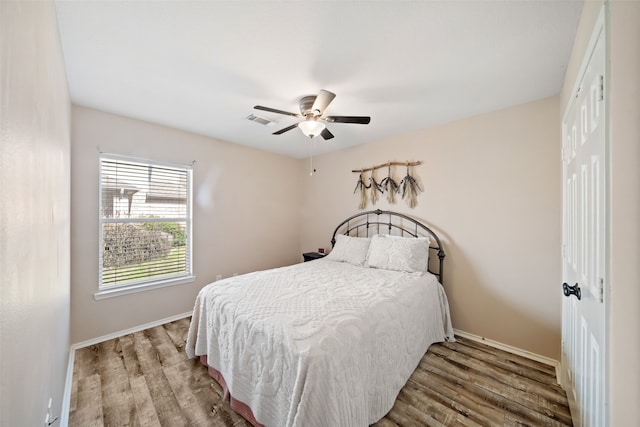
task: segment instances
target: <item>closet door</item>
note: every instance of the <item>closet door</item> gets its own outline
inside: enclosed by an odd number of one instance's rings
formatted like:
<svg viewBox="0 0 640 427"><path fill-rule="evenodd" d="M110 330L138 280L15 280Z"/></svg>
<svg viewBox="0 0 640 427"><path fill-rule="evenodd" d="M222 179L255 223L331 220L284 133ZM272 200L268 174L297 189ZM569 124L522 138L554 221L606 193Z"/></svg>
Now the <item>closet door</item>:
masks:
<svg viewBox="0 0 640 427"><path fill-rule="evenodd" d="M600 19L596 26L590 47L587 51L575 96L568 106L563 123L563 291L562 367L564 386L573 401L572 412L575 425L586 427L606 426L607 417L606 411L607 395L607 346L606 337L607 313L606 309L608 220L606 207L608 174L607 147L605 44L604 20Z"/></svg>

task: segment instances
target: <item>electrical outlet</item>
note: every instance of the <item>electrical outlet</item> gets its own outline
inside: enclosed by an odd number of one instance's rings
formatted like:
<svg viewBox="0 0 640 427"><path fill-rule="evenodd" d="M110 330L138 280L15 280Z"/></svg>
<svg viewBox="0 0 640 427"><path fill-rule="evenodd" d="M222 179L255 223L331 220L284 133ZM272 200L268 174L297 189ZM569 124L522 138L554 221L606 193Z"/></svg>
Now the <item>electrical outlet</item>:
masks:
<svg viewBox="0 0 640 427"><path fill-rule="evenodd" d="M45 418L44 425L45 427L49 427L53 425L58 419L58 417L54 417L50 414L47 414Z"/></svg>
<svg viewBox="0 0 640 427"><path fill-rule="evenodd" d="M234 276L234 277L238 275L238 273L233 273L232 276Z"/></svg>
<svg viewBox="0 0 640 427"><path fill-rule="evenodd" d="M222 280L222 275L217 275L216 277L216 281L221 280Z"/></svg>
<svg viewBox="0 0 640 427"><path fill-rule="evenodd" d="M50 425L51 415L52 402L52 398L50 397L48 402L47 411L44 421L44 426L47 427Z"/></svg>
<svg viewBox="0 0 640 427"><path fill-rule="evenodd" d="M49 427L55 423L58 419L58 417L53 417L52 412L52 400L51 396L48 403L47 412L47 413L44 420L44 425L45 427Z"/></svg>

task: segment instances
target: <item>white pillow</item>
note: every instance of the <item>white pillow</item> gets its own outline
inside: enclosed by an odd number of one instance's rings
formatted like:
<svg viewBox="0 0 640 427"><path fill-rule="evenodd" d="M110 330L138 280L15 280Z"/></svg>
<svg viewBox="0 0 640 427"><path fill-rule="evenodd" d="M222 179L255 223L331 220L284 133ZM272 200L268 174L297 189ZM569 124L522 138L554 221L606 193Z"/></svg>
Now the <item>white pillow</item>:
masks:
<svg viewBox="0 0 640 427"><path fill-rule="evenodd" d="M369 248L366 265L373 268L411 272L426 272L428 269L429 245L429 239L422 237L417 238L413 237L405 237L386 235L375 235L372 239Z"/></svg>
<svg viewBox="0 0 640 427"><path fill-rule="evenodd" d="M353 237L340 234L336 236L336 242L334 247L330 253L325 258L336 261L346 262L355 265L364 265L367 255L371 238Z"/></svg>

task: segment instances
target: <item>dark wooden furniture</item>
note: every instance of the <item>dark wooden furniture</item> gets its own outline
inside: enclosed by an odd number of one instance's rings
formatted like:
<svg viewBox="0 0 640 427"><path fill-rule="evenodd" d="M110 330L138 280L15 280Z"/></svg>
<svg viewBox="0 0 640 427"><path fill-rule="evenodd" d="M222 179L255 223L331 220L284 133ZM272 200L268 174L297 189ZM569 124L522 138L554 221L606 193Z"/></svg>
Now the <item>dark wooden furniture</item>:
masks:
<svg viewBox="0 0 640 427"><path fill-rule="evenodd" d="M304 262L310 261L322 258L326 255L321 253L315 252L306 252L308 253L303 253Z"/></svg>

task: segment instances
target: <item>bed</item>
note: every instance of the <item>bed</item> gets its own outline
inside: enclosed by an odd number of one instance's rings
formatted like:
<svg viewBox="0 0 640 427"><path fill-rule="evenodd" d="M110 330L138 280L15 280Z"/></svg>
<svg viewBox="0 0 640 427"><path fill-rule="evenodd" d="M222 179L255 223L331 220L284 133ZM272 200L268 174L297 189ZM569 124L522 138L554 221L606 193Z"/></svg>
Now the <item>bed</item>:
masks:
<svg viewBox="0 0 640 427"><path fill-rule="evenodd" d="M188 357L197 357L209 367L209 372L221 385L233 408L255 426L366 426L380 420L392 407L398 394L432 342L454 341L447 299L442 285L444 252L439 238L429 227L405 215L388 211L377 210L360 213L345 220L336 227L331 240L334 249L323 259L228 278L205 286L196 299L186 346Z"/></svg>

